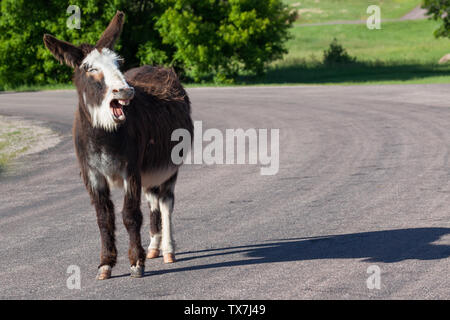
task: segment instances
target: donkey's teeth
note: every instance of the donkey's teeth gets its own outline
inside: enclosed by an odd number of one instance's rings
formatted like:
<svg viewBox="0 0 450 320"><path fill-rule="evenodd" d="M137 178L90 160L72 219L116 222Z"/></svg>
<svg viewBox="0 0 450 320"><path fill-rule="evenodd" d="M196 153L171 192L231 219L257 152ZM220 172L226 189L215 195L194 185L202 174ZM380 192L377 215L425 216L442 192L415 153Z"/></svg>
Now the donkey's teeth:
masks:
<svg viewBox="0 0 450 320"><path fill-rule="evenodd" d="M115 118L121 120L125 119L124 118L124 114L121 106L120 105L118 106L112 106L112 112Z"/></svg>
<svg viewBox="0 0 450 320"><path fill-rule="evenodd" d="M130 102L130 100L118 100L119 104L124 105L128 105Z"/></svg>

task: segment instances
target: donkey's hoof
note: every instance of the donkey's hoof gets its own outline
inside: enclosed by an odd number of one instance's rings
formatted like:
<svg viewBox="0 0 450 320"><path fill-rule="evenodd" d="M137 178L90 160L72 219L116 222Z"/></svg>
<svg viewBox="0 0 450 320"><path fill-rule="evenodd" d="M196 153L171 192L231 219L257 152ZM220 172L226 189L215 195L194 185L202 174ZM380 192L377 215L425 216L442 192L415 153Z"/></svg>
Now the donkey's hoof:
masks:
<svg viewBox="0 0 450 320"><path fill-rule="evenodd" d="M131 277L135 278L139 278L143 277L144 273L144 271L145 267L140 265L135 265L130 267L130 273Z"/></svg>
<svg viewBox="0 0 450 320"><path fill-rule="evenodd" d="M111 266L107 265L102 265L98 270L97 276L96 279L99 280L105 280L110 278L111 276L112 269Z"/></svg>
<svg viewBox="0 0 450 320"><path fill-rule="evenodd" d="M176 261L175 256L173 253L167 253L163 255L164 263L168 264L169 263L174 263Z"/></svg>
<svg viewBox="0 0 450 320"><path fill-rule="evenodd" d="M156 249L150 249L147 254L147 259L153 259L159 257L160 254L160 250Z"/></svg>

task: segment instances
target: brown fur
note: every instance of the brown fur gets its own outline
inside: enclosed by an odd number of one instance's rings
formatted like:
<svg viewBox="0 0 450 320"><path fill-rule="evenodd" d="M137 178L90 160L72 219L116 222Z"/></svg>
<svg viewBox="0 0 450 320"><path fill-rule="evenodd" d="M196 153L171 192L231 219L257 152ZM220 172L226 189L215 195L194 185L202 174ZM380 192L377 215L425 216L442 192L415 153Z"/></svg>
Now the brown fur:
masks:
<svg viewBox="0 0 450 320"><path fill-rule="evenodd" d="M162 100L175 101L179 101L184 100L188 102L186 93L180 83L174 70L162 67L146 66L142 66L142 67L130 69L125 74L129 83L140 88L145 92Z"/></svg>
<svg viewBox="0 0 450 320"><path fill-rule="evenodd" d="M97 49L107 48L113 50L115 44L119 37L121 33L124 21L124 13L118 10L116 14L110 23L101 36L96 45Z"/></svg>
<svg viewBox="0 0 450 320"><path fill-rule="evenodd" d="M122 218L130 238L129 259L132 266L145 266L145 252L141 244L140 230L142 223L142 214L140 209L141 195L141 174L155 172L171 167L176 167L171 160L171 151L177 142L171 140L171 135L174 130L184 128L193 134L193 125L190 115L191 111L189 98L173 70L160 67L145 66L129 70L124 75L128 84L134 87L134 96L129 105L122 108L127 120L114 131L110 132L103 129L94 127L87 104L93 106L100 105L104 98L107 88L102 74L91 76L80 65L86 55L93 50L101 50L104 46L112 49L121 32L124 16L122 12L117 13L95 46L84 44L77 47L48 35L44 35L44 43L57 59L75 68L74 80L77 90L79 101L74 121L73 134L76 153L81 170L81 175L96 210L102 245L100 260L100 266L108 265L112 267L116 264L117 254L114 235L115 229L114 206L110 198L110 191L105 171L111 179L119 177L125 171L127 189L124 200ZM177 175L177 171L167 181L153 188L164 201L174 201L173 189ZM152 231L158 232L158 225L160 231L160 218L155 211L151 216Z"/></svg>
<svg viewBox="0 0 450 320"><path fill-rule="evenodd" d="M63 41L57 39L51 35L45 34L43 38L44 43L49 50L50 50L57 59L57 60L70 66L73 68L77 67L82 61L84 57L83 53L80 49L73 45L67 42Z"/></svg>

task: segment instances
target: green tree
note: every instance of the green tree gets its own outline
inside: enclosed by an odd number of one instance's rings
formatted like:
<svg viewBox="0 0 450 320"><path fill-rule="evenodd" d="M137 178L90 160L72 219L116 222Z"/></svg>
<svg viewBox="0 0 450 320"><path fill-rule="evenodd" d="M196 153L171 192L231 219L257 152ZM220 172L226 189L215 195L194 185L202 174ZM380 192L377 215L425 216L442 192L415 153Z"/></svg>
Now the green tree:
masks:
<svg viewBox="0 0 450 320"><path fill-rule="evenodd" d="M108 0L72 0L68 1L52 0L2 0L0 8L0 88L12 88L19 85L70 82L72 71L67 67L59 64L44 47L42 40L43 34L50 33L58 38L77 44L85 42L94 44L117 10L123 11L126 16L122 37L115 49L125 58L125 69L142 64L156 64L172 66L184 76L199 81L202 77L213 76L219 82L229 81L240 70L261 73L267 63L281 57L286 51L284 43L289 36L288 30L294 19L294 15L281 0ZM71 14L66 12L69 5L78 5L81 10L81 29L69 29L65 23Z"/></svg>
<svg viewBox="0 0 450 320"><path fill-rule="evenodd" d="M450 37L450 0L424 0L423 8L427 9L429 15L435 20L441 20L442 23L438 29L434 33L436 37Z"/></svg>
<svg viewBox="0 0 450 320"><path fill-rule="evenodd" d="M265 64L281 57L286 51L284 44L289 37L288 29L296 17L281 0L173 0L155 0L158 4L165 8L164 12L159 18L155 26L161 36L163 45L167 45L172 49L162 54L145 44L140 48L139 55L143 63L150 63L155 62L172 64L184 70L190 76L197 80L209 74L214 74L216 81L221 82L236 75L239 70L245 70L256 73L263 73Z"/></svg>
<svg viewBox="0 0 450 320"><path fill-rule="evenodd" d="M115 0L110 1L92 0L73 0L69 1L49 0L2 0L0 10L0 87L9 88L24 84L42 84L65 83L70 82L72 73L71 69L59 64L44 47L42 38L45 33L50 33L58 38L78 44L85 42L94 44L117 10L123 10L127 16L121 41L117 47L120 53L125 57L128 67L138 65L139 61L137 57L138 44L149 40L162 41L158 36L158 32L154 30L154 17L161 12L154 1L137 1ZM70 4L79 6L81 10L81 29L68 29L66 22L70 15L66 10Z"/></svg>

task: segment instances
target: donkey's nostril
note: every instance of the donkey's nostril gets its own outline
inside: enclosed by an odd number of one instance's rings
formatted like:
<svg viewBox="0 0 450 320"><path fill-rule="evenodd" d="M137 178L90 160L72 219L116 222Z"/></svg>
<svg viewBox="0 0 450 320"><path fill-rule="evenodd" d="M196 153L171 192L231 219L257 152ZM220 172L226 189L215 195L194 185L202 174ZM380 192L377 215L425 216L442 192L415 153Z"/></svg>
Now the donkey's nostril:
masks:
<svg viewBox="0 0 450 320"><path fill-rule="evenodd" d="M124 88L122 93L128 98L126 99L132 99L134 95L134 88L132 87L127 87L129 88Z"/></svg>
<svg viewBox="0 0 450 320"><path fill-rule="evenodd" d="M112 88L112 92L114 96L116 99L127 100L132 99L134 96L134 88L132 87L123 87L125 88L113 89Z"/></svg>

